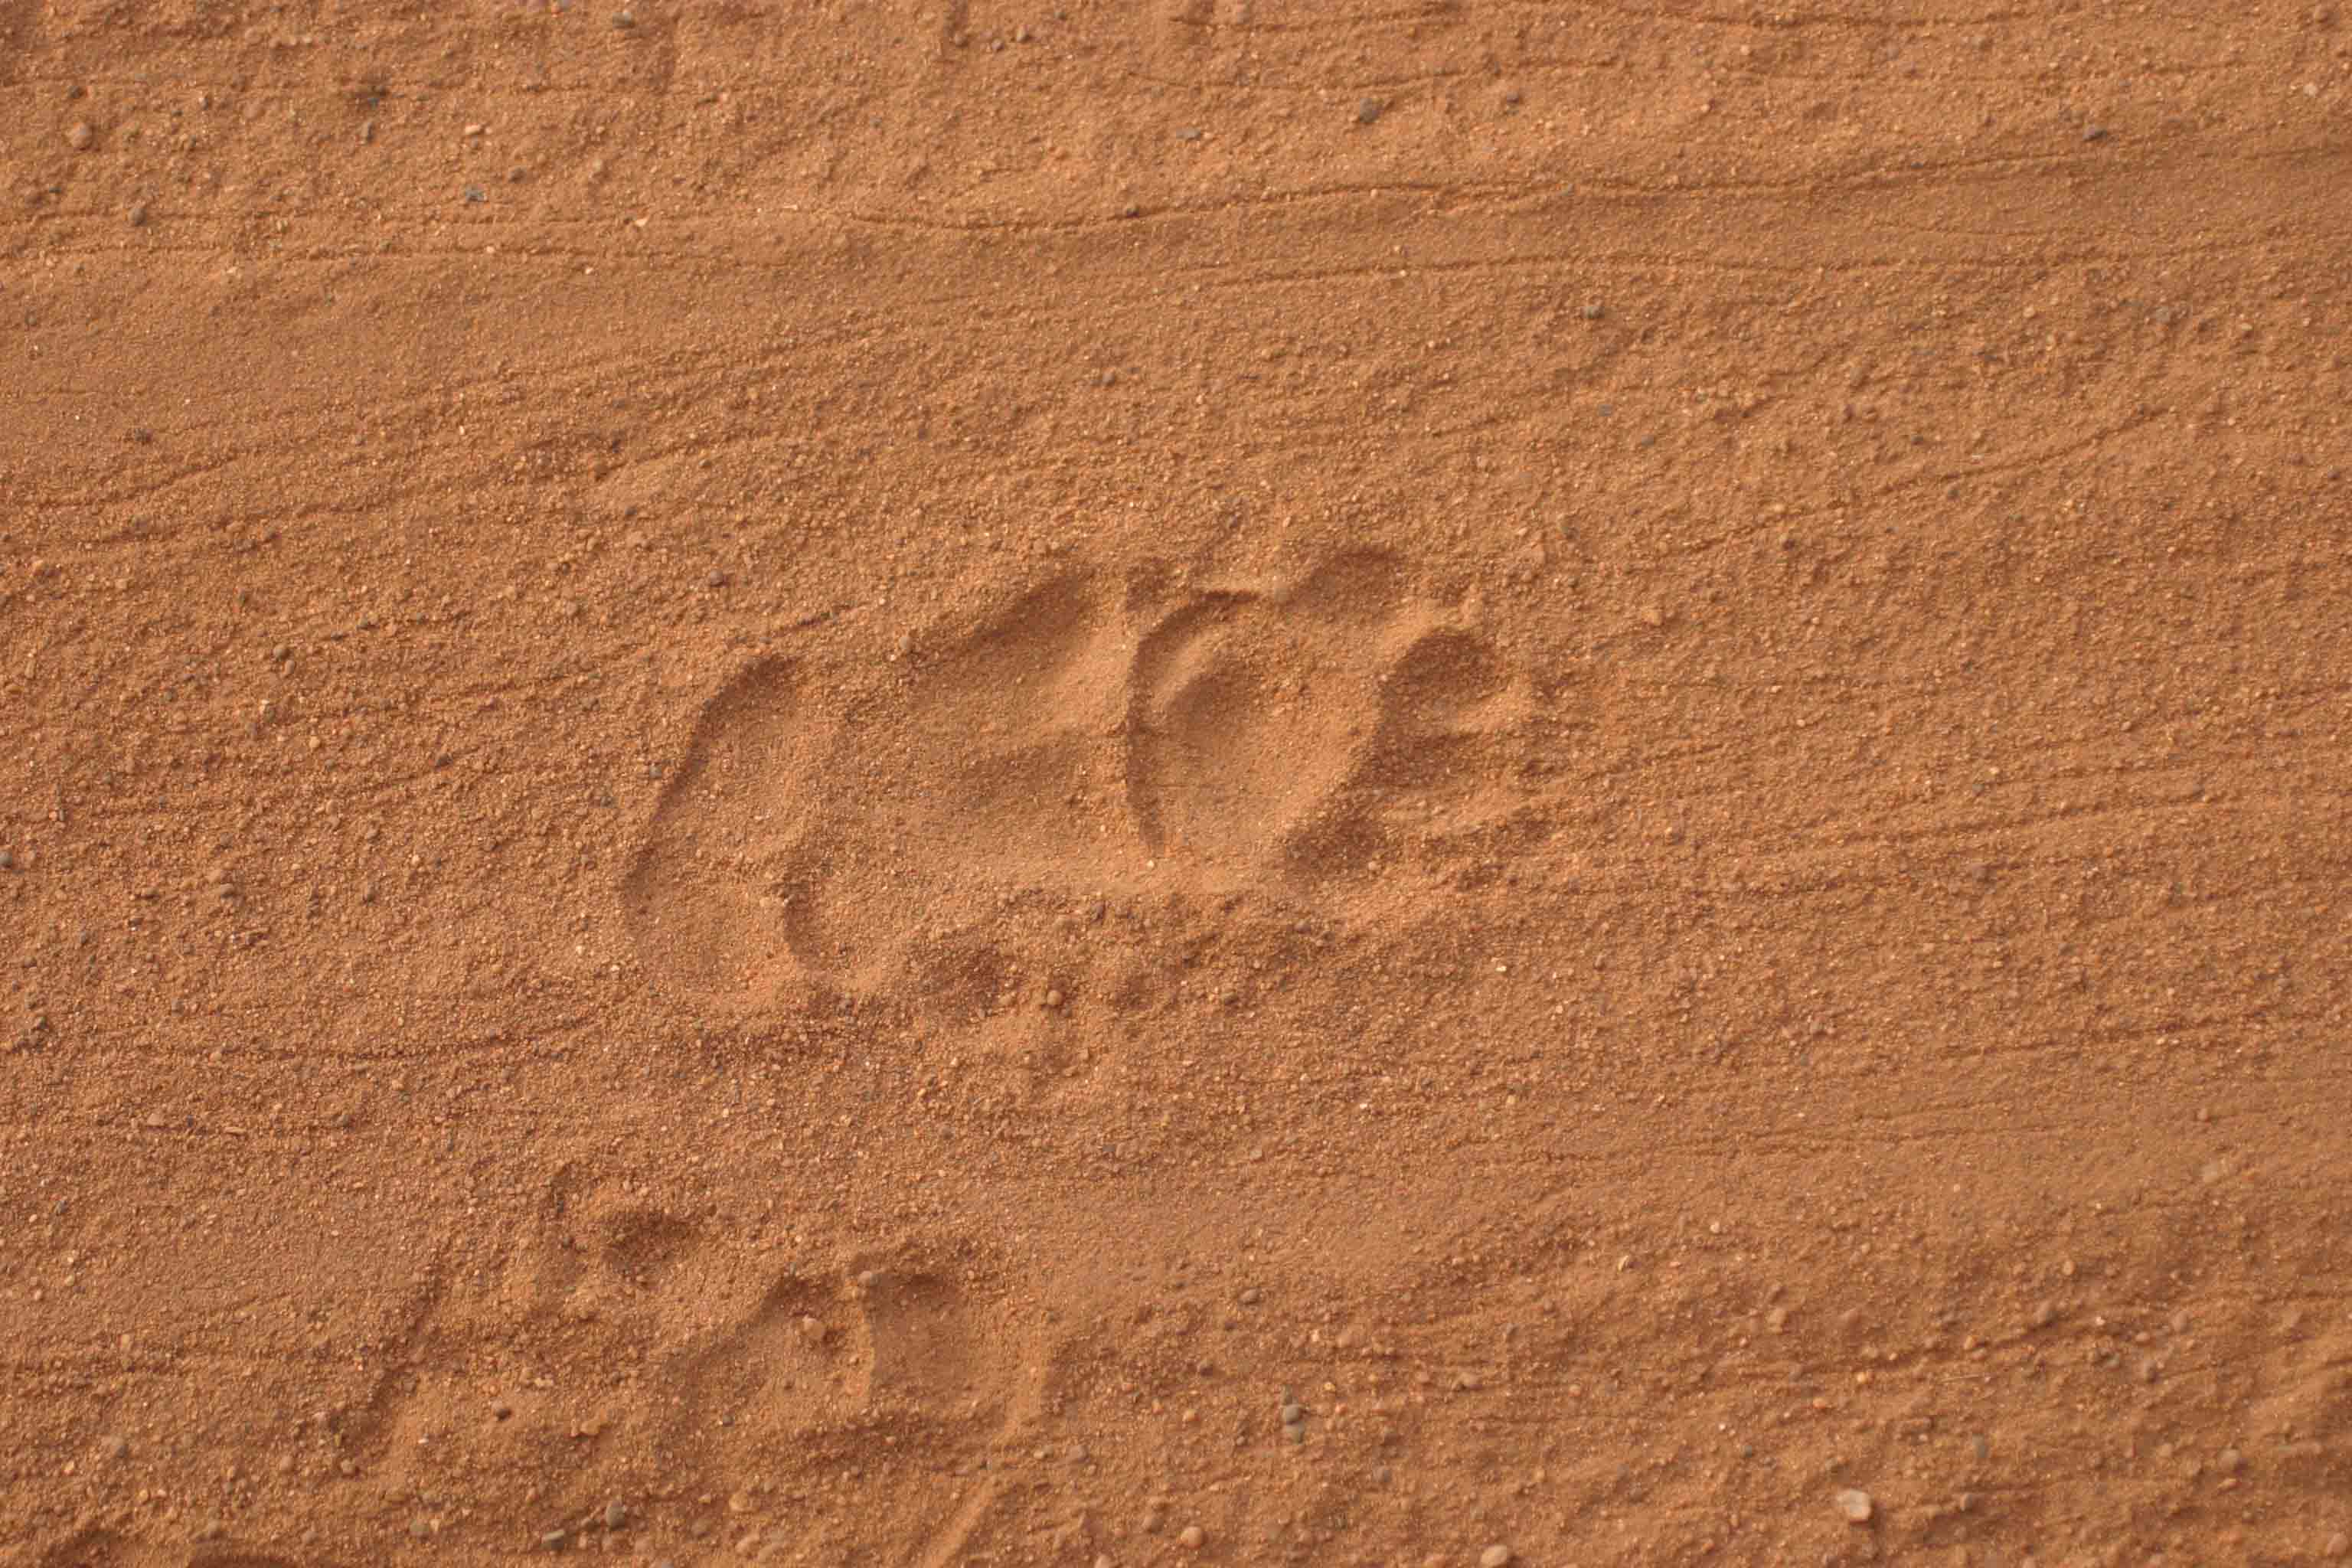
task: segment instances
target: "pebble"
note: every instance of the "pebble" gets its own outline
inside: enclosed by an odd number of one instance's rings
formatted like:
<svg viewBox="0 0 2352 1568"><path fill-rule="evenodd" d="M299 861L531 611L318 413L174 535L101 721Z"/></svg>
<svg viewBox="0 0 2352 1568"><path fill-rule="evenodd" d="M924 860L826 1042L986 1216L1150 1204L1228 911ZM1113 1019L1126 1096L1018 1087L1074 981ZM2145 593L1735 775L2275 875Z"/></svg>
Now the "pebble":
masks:
<svg viewBox="0 0 2352 1568"><path fill-rule="evenodd" d="M1484 1550L1480 1557L1480 1568L1507 1568L1514 1559L1513 1550L1507 1545L1498 1543L1490 1545Z"/></svg>
<svg viewBox="0 0 2352 1568"><path fill-rule="evenodd" d="M2216 1458L2215 1464L2217 1469L2225 1476L2236 1475L2242 1468L2244 1461L2242 1453L2234 1447L2224 1448Z"/></svg>
<svg viewBox="0 0 2352 1568"><path fill-rule="evenodd" d="M617 29L628 29L635 26L636 19L632 11L625 9L616 12L613 18L613 26Z"/></svg>
<svg viewBox="0 0 2352 1568"><path fill-rule="evenodd" d="M545 1532L541 1538L541 1543L543 1548L551 1552L559 1552L562 1550L568 1539L568 1533L560 1528Z"/></svg>
<svg viewBox="0 0 2352 1568"><path fill-rule="evenodd" d="M1835 1501L1840 1513L1850 1524L1860 1525L1868 1523L1874 1515L1874 1502L1868 1493L1855 1489L1844 1489L1836 1494Z"/></svg>
<svg viewBox="0 0 2352 1568"><path fill-rule="evenodd" d="M1606 307L1599 302L1589 302L1582 309L1582 319L1591 321L1597 321L1603 319L1606 313Z"/></svg>
<svg viewBox="0 0 2352 1568"><path fill-rule="evenodd" d="M77 151L88 150L95 142L95 130L88 121L78 121L67 132L67 139L70 147Z"/></svg>
<svg viewBox="0 0 2352 1568"><path fill-rule="evenodd" d="M616 1499L608 1502L603 1515L605 1529L610 1531L616 1531L624 1528L628 1520L628 1510L624 1502Z"/></svg>
<svg viewBox="0 0 2352 1568"><path fill-rule="evenodd" d="M1198 1525L1188 1525L1180 1533L1178 1539L1181 1545L1189 1550L1198 1550L1206 1542L1205 1531Z"/></svg>
<svg viewBox="0 0 2352 1568"><path fill-rule="evenodd" d="M1280 1415L1283 1425L1293 1426L1302 1424L1307 1414L1303 1405L1294 1403L1286 1403L1281 1408Z"/></svg>
<svg viewBox="0 0 2352 1568"><path fill-rule="evenodd" d="M1384 110L1385 105L1381 100L1368 97L1360 100L1357 108L1356 118L1359 123L1368 125L1376 121Z"/></svg>
<svg viewBox="0 0 2352 1568"><path fill-rule="evenodd" d="M145 203L135 203L127 211L127 220L131 227L142 227L146 225L149 216L149 208Z"/></svg>

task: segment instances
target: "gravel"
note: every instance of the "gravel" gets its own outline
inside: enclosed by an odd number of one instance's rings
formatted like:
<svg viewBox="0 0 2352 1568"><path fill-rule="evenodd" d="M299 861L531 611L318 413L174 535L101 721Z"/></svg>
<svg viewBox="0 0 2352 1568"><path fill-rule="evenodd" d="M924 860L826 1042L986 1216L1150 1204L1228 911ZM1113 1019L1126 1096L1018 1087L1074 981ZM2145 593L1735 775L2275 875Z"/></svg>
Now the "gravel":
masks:
<svg viewBox="0 0 2352 1568"><path fill-rule="evenodd" d="M1861 1525L1868 1523L1874 1517L1875 1510L1874 1501L1868 1493L1855 1489L1846 1489L1839 1491L1834 1500L1841 1515L1851 1524Z"/></svg>

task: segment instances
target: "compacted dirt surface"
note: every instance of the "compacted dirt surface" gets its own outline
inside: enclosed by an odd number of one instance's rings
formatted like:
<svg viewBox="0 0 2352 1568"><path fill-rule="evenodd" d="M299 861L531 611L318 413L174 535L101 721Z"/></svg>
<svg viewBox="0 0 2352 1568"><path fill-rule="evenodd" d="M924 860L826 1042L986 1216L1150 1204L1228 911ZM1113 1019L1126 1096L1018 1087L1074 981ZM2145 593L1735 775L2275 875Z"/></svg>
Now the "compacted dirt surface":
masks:
<svg viewBox="0 0 2352 1568"><path fill-rule="evenodd" d="M2273 1563L2352 1554L2352 32L2332 5L1542 4L1528 0L318 5L0 0L0 1563L244 1568L484 1562L559 1552L677 1564Z"/></svg>

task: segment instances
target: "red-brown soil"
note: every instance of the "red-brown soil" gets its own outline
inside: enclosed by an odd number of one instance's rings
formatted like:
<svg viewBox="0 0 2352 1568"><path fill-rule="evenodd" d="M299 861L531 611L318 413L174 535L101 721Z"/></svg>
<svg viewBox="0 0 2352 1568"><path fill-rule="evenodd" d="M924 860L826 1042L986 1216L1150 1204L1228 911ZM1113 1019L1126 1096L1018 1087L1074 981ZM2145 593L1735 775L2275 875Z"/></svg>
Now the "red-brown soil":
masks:
<svg viewBox="0 0 2352 1568"><path fill-rule="evenodd" d="M247 1568L490 1562L562 1550L639 1562L843 1564L1519 1563L2276 1563L2344 1555L2352 1524L2352 32L2329 5L1811 6L1257 0L393 6L0 0L0 1564Z"/></svg>

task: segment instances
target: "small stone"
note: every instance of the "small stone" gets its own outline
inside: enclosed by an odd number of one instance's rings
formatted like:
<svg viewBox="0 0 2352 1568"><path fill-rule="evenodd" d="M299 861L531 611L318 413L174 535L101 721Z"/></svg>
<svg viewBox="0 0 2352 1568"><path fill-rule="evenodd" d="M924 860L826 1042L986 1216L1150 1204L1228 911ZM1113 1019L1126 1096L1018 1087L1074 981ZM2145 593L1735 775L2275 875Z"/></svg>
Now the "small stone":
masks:
<svg viewBox="0 0 2352 1568"><path fill-rule="evenodd" d="M1498 1543L1487 1546L1482 1552L1479 1560L1481 1568L1507 1568L1514 1559L1514 1552L1508 1545Z"/></svg>
<svg viewBox="0 0 2352 1568"><path fill-rule="evenodd" d="M2058 1310L2054 1302L2045 1301L2037 1306L2033 1315L2032 1321L2034 1328L2048 1328L2057 1320Z"/></svg>
<svg viewBox="0 0 2352 1568"><path fill-rule="evenodd" d="M2233 1447L2222 1450L2215 1458L2215 1468L2225 1476L2235 1476L2243 1467L2243 1455Z"/></svg>
<svg viewBox="0 0 2352 1568"><path fill-rule="evenodd" d="M68 129L66 140L74 151L87 151L94 142L96 133L91 124L86 121L78 121Z"/></svg>
<svg viewBox="0 0 2352 1568"><path fill-rule="evenodd" d="M551 1552L561 1552L564 1547L568 1539L567 1531L561 1529L547 1531L541 1538L541 1546Z"/></svg>
<svg viewBox="0 0 2352 1568"><path fill-rule="evenodd" d="M814 1346L822 1344L827 1337L826 1326L822 1321L812 1315L803 1315L798 1321L798 1330L804 1343Z"/></svg>
<svg viewBox="0 0 2352 1568"><path fill-rule="evenodd" d="M1245 1307L1255 1306L1263 1300L1263 1292L1259 1288L1250 1287L1243 1290L1238 1297L1239 1304ZM5 867L9 863L4 852L0 852L0 867Z"/></svg>
<svg viewBox="0 0 2352 1568"><path fill-rule="evenodd" d="M1767 1314L1766 1321L1768 1329L1772 1332L1778 1334L1785 1331L1790 1315L1788 1309L1782 1306L1774 1306Z"/></svg>
<svg viewBox="0 0 2352 1568"><path fill-rule="evenodd" d="M131 1446L127 1438L118 1435L110 1438L105 1447L109 1458L118 1461L127 1458L131 1451Z"/></svg>
<svg viewBox="0 0 2352 1568"><path fill-rule="evenodd" d="M611 25L616 29L625 30L632 28L636 25L636 19L632 11L624 8L614 15Z"/></svg>
<svg viewBox="0 0 2352 1568"><path fill-rule="evenodd" d="M628 1510L622 1500L616 1499L607 1502L603 1515L604 1527L609 1531L617 1531L625 1527L628 1519Z"/></svg>
<svg viewBox="0 0 2352 1568"><path fill-rule="evenodd" d="M1139 1522L1141 1531L1147 1534L1157 1534L1165 1525L1165 1512L1162 1507L1156 1503L1147 1506Z"/></svg>
<svg viewBox="0 0 2352 1568"><path fill-rule="evenodd" d="M2108 133L2105 127L2093 126L2085 129L2083 133L2083 140L2087 142L2095 142L2105 139Z"/></svg>
<svg viewBox="0 0 2352 1568"><path fill-rule="evenodd" d="M747 1490L738 1489L729 1496L727 1506L730 1512L739 1515L750 1512L754 1506L752 1498Z"/></svg>
<svg viewBox="0 0 2352 1568"><path fill-rule="evenodd" d="M1305 1407L1297 1403L1286 1403L1281 1407L1280 1417L1285 1426L1303 1424L1306 1415Z"/></svg>
<svg viewBox="0 0 2352 1568"><path fill-rule="evenodd" d="M127 220L131 227L143 227L149 220L149 209L147 205L142 202L133 204L127 211Z"/></svg>
<svg viewBox="0 0 2352 1568"><path fill-rule="evenodd" d="M1380 99L1366 97L1360 101L1356 113L1357 121L1360 124L1369 125L1375 122L1384 111L1385 104Z"/></svg>
<svg viewBox="0 0 2352 1568"><path fill-rule="evenodd" d="M487 192L483 187L477 185L467 185L464 192L464 200L469 204L481 204L487 201Z"/></svg>
<svg viewBox="0 0 2352 1568"><path fill-rule="evenodd" d="M338 1462L338 1471L342 1477L349 1478L357 1475L357 1464L348 1458Z"/></svg>
<svg viewBox="0 0 2352 1568"><path fill-rule="evenodd" d="M2323 1545L2321 1554L2324 1558L2332 1559L2342 1558L2352 1552L2352 1534L2339 1531L2330 1536Z"/></svg>
<svg viewBox="0 0 2352 1568"><path fill-rule="evenodd" d="M425 1516L420 1515L412 1518L407 1527L408 1532L413 1539L420 1541L427 1539L431 1533L430 1521Z"/></svg>
<svg viewBox="0 0 2352 1568"><path fill-rule="evenodd" d="M1597 321L1605 318L1606 309L1603 304L1596 301L1587 303L1581 310L1582 318L1589 321Z"/></svg>
<svg viewBox="0 0 2352 1568"><path fill-rule="evenodd" d="M1065 999L1064 994L1058 989L1049 989L1044 995L1044 1005L1049 1009L1056 1009L1063 1005Z"/></svg>
<svg viewBox="0 0 2352 1568"><path fill-rule="evenodd" d="M514 1406L507 1400L501 1397L494 1399L491 1405L491 1413L495 1420L501 1422L510 1419L515 1414Z"/></svg>
<svg viewBox="0 0 2352 1568"><path fill-rule="evenodd" d="M1178 140L1189 142L1196 142L1202 140L1202 132L1198 127L1185 127L1178 130L1176 135Z"/></svg>
<svg viewBox="0 0 2352 1568"><path fill-rule="evenodd" d="M1180 1532L1178 1539L1181 1545L1189 1550L1197 1550L1203 1546L1206 1539L1204 1531L1198 1525L1188 1525Z"/></svg>
<svg viewBox="0 0 2352 1568"><path fill-rule="evenodd" d="M1851 1524L1861 1525L1868 1523L1874 1515L1874 1502L1868 1493L1855 1489L1844 1489L1836 1493L1835 1503L1842 1516Z"/></svg>

